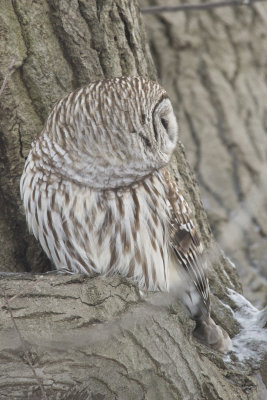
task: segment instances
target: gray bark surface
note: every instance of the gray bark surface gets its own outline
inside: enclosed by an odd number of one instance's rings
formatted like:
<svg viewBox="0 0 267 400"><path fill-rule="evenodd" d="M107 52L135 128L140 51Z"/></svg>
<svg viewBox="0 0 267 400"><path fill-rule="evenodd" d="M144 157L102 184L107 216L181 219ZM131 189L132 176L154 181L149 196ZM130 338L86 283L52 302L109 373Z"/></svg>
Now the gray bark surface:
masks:
<svg viewBox="0 0 267 400"><path fill-rule="evenodd" d="M0 312L0 400L5 399L95 399L223 399L257 400L260 390L265 394L260 374L246 365L246 376L232 356L232 362L226 363L221 355L203 347L192 339L193 324L178 304L159 294L141 294L134 284L117 278L107 279L68 275L46 274L42 277L30 273L48 271L51 266L33 237L28 234L19 194L19 180L32 140L41 129L48 113L55 101L74 88L100 78L124 75L141 75L157 79L136 1L111 0L103 1L68 0L6 1L1 2L0 25L0 77L1 83L12 58L16 56L15 63L0 101L0 242L0 271L7 271L0 276L1 307ZM196 180L185 158L183 146L179 144L173 160L173 171L195 216L196 225L205 245L209 245L212 263L209 275L212 292L212 317L233 336L240 330L230 307L236 308L227 295L226 286L240 292L241 288L236 271L220 252L212 238L206 214L202 205ZM4 305L7 298L11 299L9 307Z"/></svg>
<svg viewBox="0 0 267 400"><path fill-rule="evenodd" d="M226 253L235 262L242 280L245 295L259 308L267 304L267 253L266 249L267 231L267 134L267 82L266 78L267 60L266 56L267 40L266 28L267 18L267 5L263 3L248 7L232 7L207 11L199 11L168 13L153 15L145 14L144 19L150 45L157 69L159 80L168 92L176 110L180 128L180 139L184 144L189 161L193 168L199 184L204 205L215 237ZM140 1L141 5L162 5L162 0ZM163 5L175 5L181 3L176 0L170 0Z"/></svg>
<svg viewBox="0 0 267 400"><path fill-rule="evenodd" d="M47 275L32 288L11 302L12 311L18 328L26 343L23 347L7 308L1 311L0 370L0 399L39 399L41 394L36 380L27 362L25 353L27 352L49 399L152 399L208 399L212 400L225 399L258 399L256 376L244 376L243 372L233 368L224 362L221 356L204 348L193 339L191 333L193 324L178 304L168 305L165 294L154 294L142 295L134 285L119 278L107 279L96 278L90 279L84 276L59 276ZM6 292L11 298L37 278L26 274L19 276L9 276L1 281L1 293ZM237 329L229 316L227 327L233 333ZM5 301L1 297L1 305Z"/></svg>

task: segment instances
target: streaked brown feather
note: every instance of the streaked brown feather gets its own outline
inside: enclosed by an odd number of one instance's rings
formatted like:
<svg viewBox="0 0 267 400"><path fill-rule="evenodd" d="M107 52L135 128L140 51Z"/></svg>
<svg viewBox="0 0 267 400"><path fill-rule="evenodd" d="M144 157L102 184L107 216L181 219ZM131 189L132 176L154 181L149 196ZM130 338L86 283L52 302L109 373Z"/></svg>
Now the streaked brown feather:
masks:
<svg viewBox="0 0 267 400"><path fill-rule="evenodd" d="M170 223L171 227L170 238L171 245L178 260L194 283L195 286L208 310L210 306L209 289L209 285L205 270L205 261L203 255L203 247L197 232L190 217L190 208L180 192L175 182L171 176L167 168L165 168L164 175L167 186L167 194L170 205L170 212L171 218Z"/></svg>

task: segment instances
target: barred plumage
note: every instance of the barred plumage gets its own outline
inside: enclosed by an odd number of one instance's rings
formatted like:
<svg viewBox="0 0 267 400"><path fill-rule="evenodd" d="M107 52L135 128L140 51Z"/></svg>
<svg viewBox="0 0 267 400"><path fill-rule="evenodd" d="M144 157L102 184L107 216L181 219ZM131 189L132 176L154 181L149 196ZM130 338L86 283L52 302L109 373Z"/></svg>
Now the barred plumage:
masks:
<svg viewBox="0 0 267 400"><path fill-rule="evenodd" d="M197 335L204 340L210 328L218 348L224 335L210 318L209 287L202 256L203 248L190 217L189 207L169 174L167 165L176 144L177 136L177 124L170 101L165 91L156 83L140 77L132 78L126 77L95 82L66 96L57 103L49 116L42 132L33 143L21 180L21 192L29 227L57 268L90 275L100 274L107 275L119 274L136 280L141 288L152 290L173 291L181 298L198 325ZM185 290L180 289L179 282L184 273L187 281ZM204 334L199 332L204 329Z"/></svg>

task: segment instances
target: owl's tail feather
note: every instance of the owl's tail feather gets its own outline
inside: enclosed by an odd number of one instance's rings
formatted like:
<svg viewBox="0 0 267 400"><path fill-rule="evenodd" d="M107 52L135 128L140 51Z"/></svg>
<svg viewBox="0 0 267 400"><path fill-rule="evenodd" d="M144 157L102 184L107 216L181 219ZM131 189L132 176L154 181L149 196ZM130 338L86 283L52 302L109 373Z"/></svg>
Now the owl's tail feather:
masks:
<svg viewBox="0 0 267 400"><path fill-rule="evenodd" d="M209 316L204 320L196 320L196 326L193 332L194 337L195 337L201 342L208 345L213 348L223 353L230 351L232 347L232 343L230 338L227 332L223 328L216 324L212 318Z"/></svg>

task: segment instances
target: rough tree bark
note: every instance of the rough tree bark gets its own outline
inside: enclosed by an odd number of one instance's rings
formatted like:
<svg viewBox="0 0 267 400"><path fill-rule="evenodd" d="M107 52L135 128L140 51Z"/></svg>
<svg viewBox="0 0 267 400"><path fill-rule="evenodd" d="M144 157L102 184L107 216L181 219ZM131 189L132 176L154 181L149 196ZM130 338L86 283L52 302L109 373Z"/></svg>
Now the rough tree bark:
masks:
<svg viewBox="0 0 267 400"><path fill-rule="evenodd" d="M144 18L148 33L148 37L160 81L167 90L175 106L180 126L180 135L186 149L186 153L195 172L200 186L202 198L215 236L222 247L235 263L242 279L245 294L258 308L267 304L267 254L266 250L267 228L267 134L267 108L266 58L267 38L266 28L267 18L267 4L262 3L249 7L232 7L207 11L196 12L162 13L154 16L146 14ZM141 0L140 5L162 4L161 0ZM163 4L179 4L179 0L169 0Z"/></svg>
<svg viewBox="0 0 267 400"><path fill-rule="evenodd" d="M1 36L0 47L0 77L2 81L11 59L16 57L12 73L1 99L0 144L1 163L0 232L0 269L7 272L1 274L1 299L0 320L1 331L0 344L0 399L154 399L259 399L258 394L264 391L260 375L247 367L247 376L233 361L227 364L221 356L198 344L191 337L192 323L179 305L166 302L161 294L141 294L135 285L118 278L110 279L46 274L41 278L30 273L48 271L50 265L33 238L28 234L19 197L19 179L32 139L40 130L53 103L72 89L99 78L123 75L140 75L157 78L145 37L136 1L110 0L89 2L85 0L18 0L1 2L0 25ZM235 304L227 297L226 287L241 291L235 269L217 250L210 276L212 290L213 316L232 336L238 332L239 327L229 306L235 309ZM173 162L173 170L189 201L204 243L216 248L212 238L195 179L185 159L183 146L179 144ZM6 307L5 300L17 296Z"/></svg>

